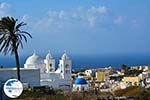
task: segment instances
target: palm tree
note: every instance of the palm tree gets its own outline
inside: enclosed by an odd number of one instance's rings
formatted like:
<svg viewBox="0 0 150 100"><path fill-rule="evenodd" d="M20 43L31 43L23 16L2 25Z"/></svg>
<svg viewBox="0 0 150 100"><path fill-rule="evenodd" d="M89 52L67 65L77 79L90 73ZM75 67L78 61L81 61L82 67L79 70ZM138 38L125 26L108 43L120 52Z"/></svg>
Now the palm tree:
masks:
<svg viewBox="0 0 150 100"><path fill-rule="evenodd" d="M4 17L0 19L0 52L1 52L5 55L9 53L10 51L11 55L14 55L15 57L17 72L17 76L19 81L20 79L20 65L18 51L19 46L21 46L23 49L23 39L26 43L27 42L27 38L26 35L28 35L31 39L32 37L28 32L24 31L23 32L20 28L25 25L27 24L23 22L22 22L18 24L17 21L19 20L12 18L14 17Z"/></svg>

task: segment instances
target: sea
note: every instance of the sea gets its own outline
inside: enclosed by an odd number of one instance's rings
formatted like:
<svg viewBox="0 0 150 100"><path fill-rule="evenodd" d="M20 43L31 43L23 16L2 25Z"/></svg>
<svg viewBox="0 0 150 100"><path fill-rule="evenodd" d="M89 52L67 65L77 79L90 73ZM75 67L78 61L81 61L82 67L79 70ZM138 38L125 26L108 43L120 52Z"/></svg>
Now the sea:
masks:
<svg viewBox="0 0 150 100"><path fill-rule="evenodd" d="M86 69L97 68L101 68L110 66L116 69L119 69L120 68L122 64L124 64L128 66L136 66L145 65L150 66L150 55L132 54L130 55L71 55L70 58L72 61L72 66L74 70ZM15 61L14 56L10 57L11 56L0 56L0 66L4 68L10 68L15 67ZM21 67L23 67L23 66L25 62L28 57L29 56L20 56ZM55 56L56 61L56 65L58 65L60 57L60 56L55 55L57 56ZM43 56L42 56L43 58L45 57Z"/></svg>

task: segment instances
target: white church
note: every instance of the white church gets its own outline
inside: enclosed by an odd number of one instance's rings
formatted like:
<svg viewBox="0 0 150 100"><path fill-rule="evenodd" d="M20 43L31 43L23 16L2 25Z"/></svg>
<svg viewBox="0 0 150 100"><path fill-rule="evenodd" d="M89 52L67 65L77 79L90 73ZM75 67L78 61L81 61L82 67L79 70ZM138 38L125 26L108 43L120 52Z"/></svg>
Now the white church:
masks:
<svg viewBox="0 0 150 100"><path fill-rule="evenodd" d="M70 59L66 53L66 51L62 56L60 60L59 59L59 63L57 68L56 70L55 60L50 53L47 54L45 58L42 58L38 56L38 55L34 53L29 57L27 59L24 65L24 69L40 69L40 85L43 86L47 86L55 88L55 89L70 90L72 86L71 84L72 80L71 81L72 68L72 64Z"/></svg>

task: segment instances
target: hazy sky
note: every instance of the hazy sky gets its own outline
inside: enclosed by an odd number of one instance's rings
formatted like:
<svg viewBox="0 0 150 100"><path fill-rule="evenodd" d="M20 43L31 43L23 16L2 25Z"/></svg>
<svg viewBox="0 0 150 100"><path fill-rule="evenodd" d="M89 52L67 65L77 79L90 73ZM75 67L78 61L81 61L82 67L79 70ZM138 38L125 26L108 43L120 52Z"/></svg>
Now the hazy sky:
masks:
<svg viewBox="0 0 150 100"><path fill-rule="evenodd" d="M53 53L57 54L62 52L65 50L72 54L134 54L150 54L150 0L0 0L0 16L8 16L6 15L12 16L18 19L27 23L27 26L22 29L29 31L32 35L34 39L29 39L28 43L24 45L24 49L19 51L21 55L31 54L35 49L37 53L46 54L49 50Z"/></svg>

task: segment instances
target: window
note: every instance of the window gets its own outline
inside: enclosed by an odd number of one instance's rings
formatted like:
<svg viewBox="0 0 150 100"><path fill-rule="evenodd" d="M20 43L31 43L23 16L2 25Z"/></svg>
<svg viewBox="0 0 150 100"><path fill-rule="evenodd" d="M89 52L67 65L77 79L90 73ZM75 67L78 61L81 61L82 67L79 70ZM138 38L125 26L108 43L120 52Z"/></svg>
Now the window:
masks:
<svg viewBox="0 0 150 100"><path fill-rule="evenodd" d="M50 73L52 70L52 68L50 68Z"/></svg>
<svg viewBox="0 0 150 100"><path fill-rule="evenodd" d="M52 65L53 64L48 65L51 67Z"/></svg>
<svg viewBox="0 0 150 100"><path fill-rule="evenodd" d="M70 72L69 65L70 64L66 64L65 68L65 72L68 73Z"/></svg>
<svg viewBox="0 0 150 100"><path fill-rule="evenodd" d="M83 90L81 91L84 91L84 87L80 88Z"/></svg>
<svg viewBox="0 0 150 100"><path fill-rule="evenodd" d="M79 87L77 87L77 91L79 91Z"/></svg>
<svg viewBox="0 0 150 100"><path fill-rule="evenodd" d="M69 64L66 64L66 68L69 68Z"/></svg>

